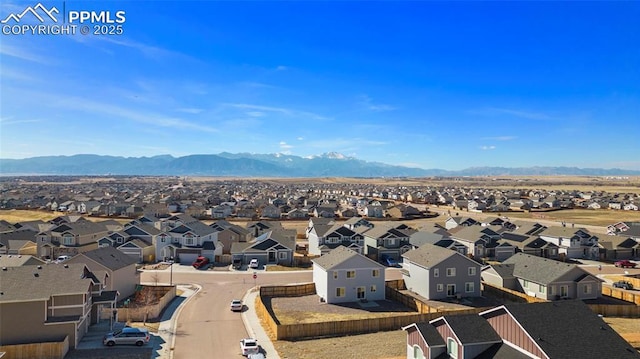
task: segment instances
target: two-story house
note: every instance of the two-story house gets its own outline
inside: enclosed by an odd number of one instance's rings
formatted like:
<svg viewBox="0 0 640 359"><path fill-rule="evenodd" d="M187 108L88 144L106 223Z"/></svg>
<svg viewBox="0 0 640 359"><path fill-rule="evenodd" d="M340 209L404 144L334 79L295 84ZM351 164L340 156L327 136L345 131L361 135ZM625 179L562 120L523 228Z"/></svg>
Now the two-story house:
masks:
<svg viewBox="0 0 640 359"><path fill-rule="evenodd" d="M38 256L43 257L47 257L53 259L61 255L74 255L81 252L85 252L97 248L99 239L109 234L109 232L122 230L124 227L117 222L113 221L92 222L87 220L80 220L70 223L62 223L49 230L37 233Z"/></svg>
<svg viewBox="0 0 640 359"><path fill-rule="evenodd" d="M540 233L539 237L558 246L559 254L567 258L578 258L599 259L598 237L594 236L587 230L583 228L572 228L564 227L549 227Z"/></svg>
<svg viewBox="0 0 640 359"><path fill-rule="evenodd" d="M0 345L7 346L22 344L33 344L47 342L61 342L68 341L68 348L75 348L88 329L90 323L97 321L98 306L103 305L114 308L117 297L116 291L104 291L99 278L105 277L93 274L85 264L60 264L58 265L45 265L10 267L3 267L0 272ZM9 358L14 355L9 352ZM63 358L66 353L61 353Z"/></svg>
<svg viewBox="0 0 640 359"><path fill-rule="evenodd" d="M404 259L402 274L407 288L411 291L429 300L434 299L442 299L454 297L476 297L481 295L480 284L480 264L456 251L427 243L402 255Z"/></svg>
<svg viewBox="0 0 640 359"><path fill-rule="evenodd" d="M380 264L344 246L339 246L328 253L313 260L313 278L318 296L325 302L330 303L352 302L362 300L372 301L385 299L385 268Z"/></svg>
<svg viewBox="0 0 640 359"><path fill-rule="evenodd" d="M364 253L364 236L361 234L338 223L331 222L333 225L323 224L316 224L314 221L312 226L307 232L309 247L309 254L314 255L323 255L340 246L345 246L359 253Z"/></svg>
<svg viewBox="0 0 640 359"><path fill-rule="evenodd" d="M412 249L410 242L410 236L417 231L404 225L393 227L386 225L379 224L365 232L364 232L365 254L369 256L375 256L379 258L386 256L396 260L400 260L402 254Z"/></svg>

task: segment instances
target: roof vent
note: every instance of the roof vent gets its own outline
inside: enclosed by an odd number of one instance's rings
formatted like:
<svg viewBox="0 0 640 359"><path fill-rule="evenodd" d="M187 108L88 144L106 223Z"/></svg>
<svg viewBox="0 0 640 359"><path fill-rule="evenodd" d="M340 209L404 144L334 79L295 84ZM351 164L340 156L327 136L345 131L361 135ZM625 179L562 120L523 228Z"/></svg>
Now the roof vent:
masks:
<svg viewBox="0 0 640 359"><path fill-rule="evenodd" d="M39 274L38 273L34 273L34 277L39 277Z"/></svg>
<svg viewBox="0 0 640 359"><path fill-rule="evenodd" d="M42 267L43 266L39 265L38 264L37 269L42 269Z"/></svg>
<svg viewBox="0 0 640 359"><path fill-rule="evenodd" d="M7 271L8 270L7 267L2 267L3 272L4 271Z"/></svg>
<svg viewBox="0 0 640 359"><path fill-rule="evenodd" d="M68 264L66 264L65 263L64 268L69 268Z"/></svg>

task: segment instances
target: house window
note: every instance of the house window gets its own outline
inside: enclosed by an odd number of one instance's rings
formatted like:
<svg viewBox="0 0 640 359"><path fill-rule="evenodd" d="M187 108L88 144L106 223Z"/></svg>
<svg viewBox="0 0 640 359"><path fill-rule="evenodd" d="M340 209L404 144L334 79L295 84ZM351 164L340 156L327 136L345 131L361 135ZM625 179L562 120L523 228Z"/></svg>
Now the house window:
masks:
<svg viewBox="0 0 640 359"><path fill-rule="evenodd" d="M375 291L376 293L377 289L376 285L371 285L370 288L370 292L374 293Z"/></svg>
<svg viewBox="0 0 640 359"><path fill-rule="evenodd" d="M346 274L347 274L347 278L355 278L356 274L357 273L353 270L348 270Z"/></svg>
<svg viewBox="0 0 640 359"><path fill-rule="evenodd" d="M540 284L539 286L539 290L537 290L541 293L545 293L545 286Z"/></svg>
<svg viewBox="0 0 640 359"><path fill-rule="evenodd" d="M74 243L74 238L71 236L66 236L62 238L62 244L65 245L73 245Z"/></svg>
<svg viewBox="0 0 640 359"><path fill-rule="evenodd" d="M333 277L334 279L338 279L338 273L337 271L333 271Z"/></svg>
<svg viewBox="0 0 640 359"><path fill-rule="evenodd" d="M336 288L336 297L344 297L345 295L345 287L340 287Z"/></svg>
<svg viewBox="0 0 640 359"><path fill-rule="evenodd" d="M451 358L458 358L458 345L456 341L452 338L447 338L447 352Z"/></svg>
<svg viewBox="0 0 640 359"><path fill-rule="evenodd" d="M437 284L437 292L443 292L444 288L443 284Z"/></svg>
<svg viewBox="0 0 640 359"><path fill-rule="evenodd" d="M187 237L185 241L185 245L190 246L194 246L196 242L196 240L192 237Z"/></svg>
<svg viewBox="0 0 640 359"><path fill-rule="evenodd" d="M288 257L288 256L287 252L278 252L278 258L282 260L287 259Z"/></svg>
<svg viewBox="0 0 640 359"><path fill-rule="evenodd" d="M470 293L474 292L474 283L472 282L466 282L465 285L465 292Z"/></svg>
<svg viewBox="0 0 640 359"><path fill-rule="evenodd" d="M568 297L568 286L563 286L565 285L561 286L560 287L560 297L564 298L567 297Z"/></svg>
<svg viewBox="0 0 640 359"><path fill-rule="evenodd" d="M124 238L122 237L117 237L117 243L122 243L124 242Z"/></svg>
<svg viewBox="0 0 640 359"><path fill-rule="evenodd" d="M456 269L455 267L453 268L447 268L446 271L446 275L447 277L451 277L456 276Z"/></svg>
<svg viewBox="0 0 640 359"><path fill-rule="evenodd" d="M164 243L166 238L165 236L161 236L160 239L161 237L161 242Z"/></svg>
<svg viewBox="0 0 640 359"><path fill-rule="evenodd" d="M590 294L591 292L591 285L589 284L585 284L583 288L584 288L583 290L584 294Z"/></svg>
<svg viewBox="0 0 640 359"><path fill-rule="evenodd" d="M373 269L375 270L372 270L372 277L376 278L379 277L380 273L381 272L377 269Z"/></svg>
<svg viewBox="0 0 640 359"><path fill-rule="evenodd" d="M528 280L524 280L523 282L523 286L524 288L528 288L529 284L529 281Z"/></svg>
<svg viewBox="0 0 640 359"><path fill-rule="evenodd" d="M413 348L413 359L425 359L423 350L417 345L414 345Z"/></svg>
<svg viewBox="0 0 640 359"><path fill-rule="evenodd" d="M433 271L433 276L435 277L439 277L439 270L438 268L434 268Z"/></svg>
<svg viewBox="0 0 640 359"><path fill-rule="evenodd" d="M549 288L549 295L554 295L554 288L555 287L551 286Z"/></svg>
<svg viewBox="0 0 640 359"><path fill-rule="evenodd" d="M469 267L468 270L468 275L471 276L475 276L476 274L476 267Z"/></svg>

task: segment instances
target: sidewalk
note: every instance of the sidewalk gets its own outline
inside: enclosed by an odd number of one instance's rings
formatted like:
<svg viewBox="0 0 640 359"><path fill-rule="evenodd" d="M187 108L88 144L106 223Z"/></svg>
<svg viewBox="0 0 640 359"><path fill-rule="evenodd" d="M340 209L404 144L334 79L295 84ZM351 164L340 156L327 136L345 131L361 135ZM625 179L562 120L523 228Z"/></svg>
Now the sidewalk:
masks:
<svg viewBox="0 0 640 359"><path fill-rule="evenodd" d="M177 319L185 303L202 288L196 285L177 285L176 289L182 292L179 296L177 296L169 303L162 316L158 331L159 341L159 349L154 353L154 358L171 359L173 356L173 350L175 342L176 324Z"/></svg>
<svg viewBox="0 0 640 359"><path fill-rule="evenodd" d="M248 290L243 298L243 302L247 308L247 310L242 312L241 316L248 334L251 337L257 340L262 349L265 354L266 358L273 359L280 359L280 358L272 342L266 333L262 326L255 310L253 306L255 302L255 300L259 293L259 289L255 287Z"/></svg>

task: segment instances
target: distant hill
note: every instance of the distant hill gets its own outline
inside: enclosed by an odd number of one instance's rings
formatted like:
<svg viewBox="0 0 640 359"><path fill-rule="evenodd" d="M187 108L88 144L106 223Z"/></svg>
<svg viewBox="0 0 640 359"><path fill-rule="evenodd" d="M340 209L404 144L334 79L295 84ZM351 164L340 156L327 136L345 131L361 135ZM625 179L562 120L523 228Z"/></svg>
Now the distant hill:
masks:
<svg viewBox="0 0 640 359"><path fill-rule="evenodd" d="M581 168L571 167L536 167L514 168L492 167L475 167L457 171L450 171L439 169L421 169L360 160L333 152L317 156L303 157L281 154L261 154L239 153L235 154L223 152L219 154L193 155L178 157L163 155L151 157L124 157L83 154L68 156L48 156L23 159L0 159L0 174L5 175L177 175L271 177L413 177L436 176L496 176L519 175L584 175L605 176L640 175L640 171L616 169Z"/></svg>

